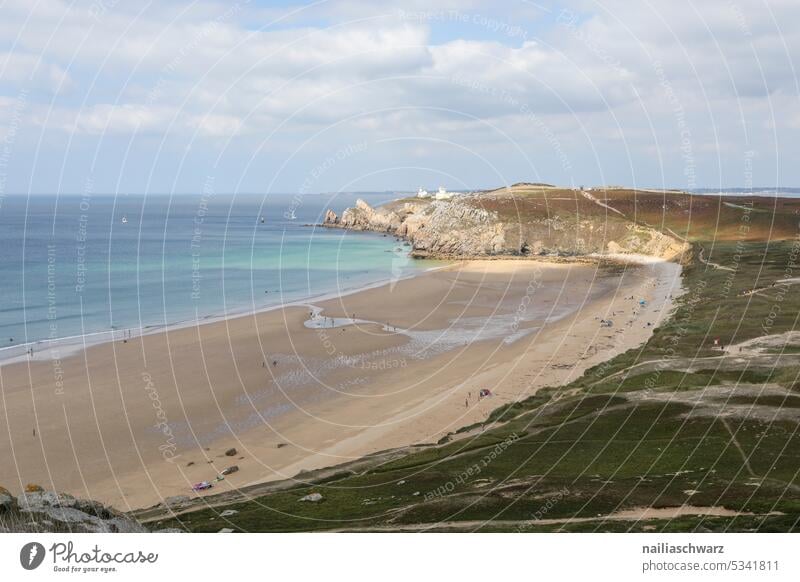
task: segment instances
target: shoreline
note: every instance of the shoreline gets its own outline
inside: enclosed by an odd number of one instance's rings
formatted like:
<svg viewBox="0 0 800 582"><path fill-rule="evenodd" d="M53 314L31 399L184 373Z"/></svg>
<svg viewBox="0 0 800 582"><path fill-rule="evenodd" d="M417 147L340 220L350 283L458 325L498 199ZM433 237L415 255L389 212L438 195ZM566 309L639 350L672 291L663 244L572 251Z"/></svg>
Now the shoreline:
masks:
<svg viewBox="0 0 800 582"><path fill-rule="evenodd" d="M63 358L71 368L63 412L45 393L38 415L52 414L53 424L76 425L65 432L69 447L59 446L47 434L47 444L30 442L35 459L13 464L20 469L19 484L3 483L17 490L35 474L51 488L100 499L122 509L149 506L173 495L191 495L187 486L204 476L218 474L226 464L235 463L242 470L216 485L211 494L253 484L298 477L302 472L335 465L379 451L420 442L435 442L441 435L482 420L500 405L531 394L544 385L563 383L572 375L646 339L651 331L643 330L602 349L587 352L598 333L595 315L633 289L645 291L645 271L652 270L677 293L681 266L671 263L632 266L626 282L595 264L528 262L462 261L315 301L328 317L346 319L357 309L358 322L331 328L307 327L309 300L211 322L204 320L179 329L160 330L128 341L125 347L119 341L87 347L82 357ZM47 361L0 367L11 392L39 392L47 382ZM527 314L515 323L512 317L531 275L539 270L544 274L543 303L553 302L551 310ZM175 446L153 430L153 417L145 414L153 397L143 398L143 369L148 373ZM128 430L108 431L115 423L102 417L123 409ZM482 385L494 386L492 397L468 402ZM80 448L98 450L99 459L85 464ZM71 466L81 478L65 483L60 475ZM388 308L395 331L382 330L383 315ZM559 358L576 360L568 371L554 365ZM293 348L287 353L262 348L282 343ZM272 361L253 366L252 360L271 353ZM70 453L55 463L51 449ZM11 455L22 455L28 448L17 443ZM7 444L0 440L0 458L6 460ZM77 394L81 380L90 385L84 395ZM83 409L89 400L97 412L88 415ZM234 457L221 454L230 447L239 449ZM25 429L10 427L19 439ZM326 346L331 340L337 349L331 354ZM519 337L506 333L515 324Z"/></svg>
<svg viewBox="0 0 800 582"><path fill-rule="evenodd" d="M315 302L319 302L349 295L365 290L386 285L396 281L406 280L450 266L454 261L441 260L447 265L431 267L397 277L383 278L362 286L327 292L300 299L257 308L243 307L223 313L210 313L198 319L179 320L171 323L150 324L146 326L91 332L85 334L38 340L0 348L0 367L15 363L41 361L50 361L74 356L94 346L125 340L131 340L150 335L219 322L240 317L254 316L259 314L291 307L306 307ZM32 357L28 357L28 350L32 347L39 348ZM56 356L52 356L52 351L67 349ZM87 342L86 338L95 338ZM45 356L48 351L51 355Z"/></svg>
<svg viewBox="0 0 800 582"><path fill-rule="evenodd" d="M579 256L525 256L503 255L464 257L418 257L414 259L441 262L446 264L397 277L383 278L362 286L322 293L295 300L262 307L243 307L223 313L210 313L198 319L188 319L167 323L149 324L144 326L91 332L84 334L37 340L0 348L0 367L15 363L58 360L77 355L89 348L94 346L192 327L293 307L308 307L315 303L346 296L366 290L409 279L465 262L474 261L522 261L547 264L581 264L590 265L607 263L621 265L632 264L641 265L668 261L661 258L629 253L595 254ZM326 228L346 228L340 226L319 224L314 226ZM27 355L31 347L37 348L32 358ZM55 356L51 355L56 350L67 350ZM369 231L352 231L368 234L376 234Z"/></svg>

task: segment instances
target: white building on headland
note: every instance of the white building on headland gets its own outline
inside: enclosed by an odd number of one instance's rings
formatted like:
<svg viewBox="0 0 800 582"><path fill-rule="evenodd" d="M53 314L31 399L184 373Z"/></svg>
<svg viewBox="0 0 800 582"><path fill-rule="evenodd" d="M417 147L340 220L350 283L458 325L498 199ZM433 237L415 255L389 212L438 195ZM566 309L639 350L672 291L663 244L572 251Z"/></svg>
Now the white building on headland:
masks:
<svg viewBox="0 0 800 582"><path fill-rule="evenodd" d="M443 187L439 187L437 192L433 196L426 190L422 188L418 189L417 197L422 198L428 198L432 197L438 200L446 200L452 198L460 194L456 192L449 192Z"/></svg>
<svg viewBox="0 0 800 582"><path fill-rule="evenodd" d="M437 193L435 195L435 199L438 200L444 200L452 198L455 193L453 193L447 192L445 188L440 186Z"/></svg>

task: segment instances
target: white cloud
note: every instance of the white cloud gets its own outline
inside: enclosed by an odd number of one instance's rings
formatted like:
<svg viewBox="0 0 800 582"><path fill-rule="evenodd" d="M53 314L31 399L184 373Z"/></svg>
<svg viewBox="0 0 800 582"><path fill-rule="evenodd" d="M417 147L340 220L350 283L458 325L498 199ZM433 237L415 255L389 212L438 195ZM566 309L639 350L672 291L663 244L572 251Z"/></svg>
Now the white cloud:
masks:
<svg viewBox="0 0 800 582"><path fill-rule="evenodd" d="M76 110L60 107L52 110L39 106L34 116L35 123L47 129L56 129L70 133L83 133L91 135L146 133L165 130L176 115L174 110L164 107L155 108L138 105L125 104L121 105L99 104Z"/></svg>
<svg viewBox="0 0 800 582"><path fill-rule="evenodd" d="M30 71L36 71L34 86L51 92L31 106L36 121L47 129L90 136L167 132L187 138L195 133L210 138L265 139L301 141L322 131L317 140L354 141L399 136L438 137L497 152L510 138L539 155L552 155L555 148L618 156L618 167L630 170L636 157L656 153L680 165L681 122L690 129L696 157L751 147L769 148L773 113L777 132L798 131L796 73L792 56L800 54L800 31L790 25L800 13L795 1L714 0L632 4L622 0L567 0L568 13L559 5L507 2L432 0L403 3L405 13L365 0L343 0L306 8L262 9L245 2L161 3L147 6L104 0L69 2L45 0L35 5L16 0L4 4L0 35L13 49L0 57L7 97L31 83ZM482 18L521 26L521 33L512 37L480 23ZM469 19L469 26L458 26L465 14ZM408 145L409 156L421 147ZM405 146L397 144L399 158Z"/></svg>
<svg viewBox="0 0 800 582"><path fill-rule="evenodd" d="M42 58L34 55L21 52L0 52L0 80L4 83L45 89L52 92L58 90L65 91L70 89L73 84L71 79L65 70L55 64L49 63Z"/></svg>
<svg viewBox="0 0 800 582"><path fill-rule="evenodd" d="M188 121L188 125L198 130L201 135L216 137L224 136L226 137L236 135L242 129L242 120L236 117L228 115L206 115L202 116L192 116Z"/></svg>

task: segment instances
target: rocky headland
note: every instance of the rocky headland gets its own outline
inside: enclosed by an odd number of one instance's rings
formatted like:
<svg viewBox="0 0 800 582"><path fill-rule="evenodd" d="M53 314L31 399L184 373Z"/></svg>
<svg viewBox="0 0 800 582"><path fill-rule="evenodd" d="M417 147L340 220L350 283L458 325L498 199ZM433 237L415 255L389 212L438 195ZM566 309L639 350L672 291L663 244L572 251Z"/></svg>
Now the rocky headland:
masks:
<svg viewBox="0 0 800 582"><path fill-rule="evenodd" d="M681 262L690 250L690 245L669 231L649 224L636 205L656 202L659 210L664 211L668 205L678 208L686 204L686 193L657 194L626 190L590 191L538 187L519 187L459 196L448 200L403 198L375 208L360 198L354 207L345 209L339 217L332 209L326 212L323 223L325 227L385 233L404 239L411 244L411 256L419 258L569 258L628 255L644 255Z"/></svg>

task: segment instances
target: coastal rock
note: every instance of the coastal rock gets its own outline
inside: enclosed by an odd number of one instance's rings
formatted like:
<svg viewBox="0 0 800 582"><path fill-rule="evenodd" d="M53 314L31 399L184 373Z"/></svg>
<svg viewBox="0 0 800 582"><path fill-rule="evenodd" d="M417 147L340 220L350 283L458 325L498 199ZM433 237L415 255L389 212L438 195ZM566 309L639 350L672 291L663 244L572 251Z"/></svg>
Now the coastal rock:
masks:
<svg viewBox="0 0 800 582"><path fill-rule="evenodd" d="M484 256L506 252L504 225L498 220L496 215L483 209L473 207L458 200L432 200L421 202L405 202L400 205L387 205L375 209L359 198L355 207L346 209L338 224L326 215L325 226L337 226L348 229L390 233L407 239L412 245L412 255L417 256Z"/></svg>
<svg viewBox="0 0 800 582"><path fill-rule="evenodd" d="M50 507L61 508L72 508L76 506L77 500L72 496L65 494L61 494L51 491L37 491L33 492L26 492L18 499L20 510L25 511L42 511L46 508Z"/></svg>
<svg viewBox="0 0 800 582"><path fill-rule="evenodd" d="M112 515L108 508L101 503L93 500L83 499L77 499L75 506L76 508L85 513L96 516L102 519L109 519Z"/></svg>
<svg viewBox="0 0 800 582"><path fill-rule="evenodd" d="M2 487L0 487L0 514L1 514L15 510L17 507L17 502L15 497L11 495L9 491Z"/></svg>
<svg viewBox="0 0 800 582"><path fill-rule="evenodd" d="M335 225L339 223L339 219L335 212L330 209L328 209L325 214L323 223L327 225Z"/></svg>
<svg viewBox="0 0 800 582"><path fill-rule="evenodd" d="M323 496L321 494L317 493L311 493L299 499L299 502L318 502L323 500Z"/></svg>
<svg viewBox="0 0 800 582"><path fill-rule="evenodd" d="M335 213L329 210L326 214L324 225L329 226L339 226L353 230L367 230L379 232L394 232L399 228L402 221L400 215L393 210L386 207L375 209L362 199L358 199L355 207L346 209L342 214L341 218L337 223Z"/></svg>
<svg viewBox="0 0 800 582"><path fill-rule="evenodd" d="M688 243L682 242L655 230L632 224L627 226L628 234L619 241L609 241L607 247L609 253L633 253L668 258L688 252L689 248Z"/></svg>
<svg viewBox="0 0 800 582"><path fill-rule="evenodd" d="M8 493L0 493L0 502L5 508L2 512L2 519L0 523L0 530L15 532L69 532L134 533L143 532L147 530L135 520L122 513L94 501L77 499L71 495L50 491L34 490L24 492L17 500Z"/></svg>
<svg viewBox="0 0 800 582"><path fill-rule="evenodd" d="M226 456L235 456L237 453L237 449L235 448L231 448L227 450L226 450L224 454Z"/></svg>
<svg viewBox="0 0 800 582"><path fill-rule="evenodd" d="M482 256L506 254L505 235L505 225L493 214L483 209L452 201L434 201L413 230L413 234L407 235L412 242L412 254L419 256Z"/></svg>

